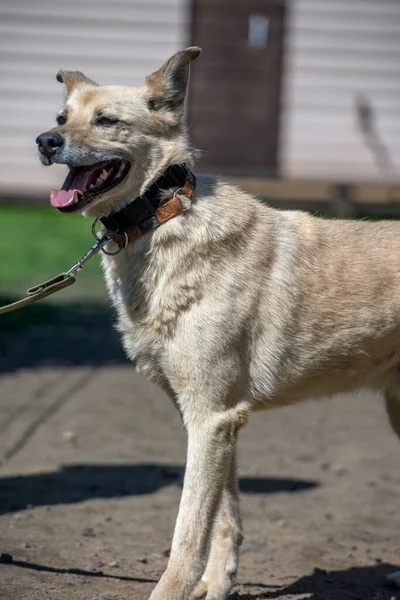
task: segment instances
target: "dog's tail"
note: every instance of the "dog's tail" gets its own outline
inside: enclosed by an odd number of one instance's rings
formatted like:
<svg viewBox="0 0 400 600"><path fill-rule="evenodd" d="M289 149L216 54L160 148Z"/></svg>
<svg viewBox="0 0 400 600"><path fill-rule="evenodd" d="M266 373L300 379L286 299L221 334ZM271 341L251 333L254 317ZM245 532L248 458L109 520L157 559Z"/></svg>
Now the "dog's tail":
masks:
<svg viewBox="0 0 400 600"><path fill-rule="evenodd" d="M400 439L400 391L397 393L393 391L387 391L385 394L385 398L386 408L389 418L392 427L394 431Z"/></svg>

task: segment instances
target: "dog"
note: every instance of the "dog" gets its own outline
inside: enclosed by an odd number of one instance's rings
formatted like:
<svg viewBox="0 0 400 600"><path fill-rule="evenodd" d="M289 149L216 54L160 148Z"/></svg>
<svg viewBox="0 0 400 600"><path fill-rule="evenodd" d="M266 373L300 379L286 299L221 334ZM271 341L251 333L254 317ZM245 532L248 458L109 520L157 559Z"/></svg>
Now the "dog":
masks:
<svg viewBox="0 0 400 600"><path fill-rule="evenodd" d="M42 164L69 164L70 172L61 190L51 192L51 204L63 213L78 213L103 222L102 235L108 236L107 253L102 259L107 288L117 313L117 324L127 354L146 375L170 395L181 414L188 437L187 461L182 496L167 569L150 597L154 600L226 600L235 581L242 534L237 491L235 447L239 430L246 424L250 412L362 388L383 390L392 427L400 436L400 226L395 222L365 222L318 219L302 211L278 211L233 186L212 177L195 180L192 170L196 156L189 143L184 117L190 63L200 55L200 48L190 47L172 56L159 70L148 77L143 87L117 86L101 87L80 72L60 71L56 78L66 86L65 105L57 116L57 125L36 139Z"/></svg>

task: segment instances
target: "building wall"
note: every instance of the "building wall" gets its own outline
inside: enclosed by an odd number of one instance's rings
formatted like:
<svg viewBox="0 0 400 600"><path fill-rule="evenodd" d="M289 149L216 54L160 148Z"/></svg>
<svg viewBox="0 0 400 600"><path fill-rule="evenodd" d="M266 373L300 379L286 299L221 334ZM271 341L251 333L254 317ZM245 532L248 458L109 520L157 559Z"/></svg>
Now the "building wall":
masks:
<svg viewBox="0 0 400 600"><path fill-rule="evenodd" d="M400 175L400 1L394 0L289 0L287 8L283 108L281 115L280 154L280 171L283 177L315 177L320 178L396 181Z"/></svg>
<svg viewBox="0 0 400 600"><path fill-rule="evenodd" d="M400 0L286 0L287 14L285 26L283 88L279 141L279 172L283 177L326 178L336 179L398 181L400 172ZM157 69L170 54L190 43L190 0L3 0L0 4L0 195L42 196L46 199L49 189L60 182L64 168L55 166L49 169L39 166L34 138L53 124L55 114L62 102L62 87L54 78L60 68L82 71L100 83L123 83L142 84L146 75Z"/></svg>
<svg viewBox="0 0 400 600"><path fill-rule="evenodd" d="M146 76L158 68L168 56L185 46L189 40L189 0L67 0L2 0L0 4L0 195L47 195L50 188L62 180L63 167L42 168L37 160L35 137L53 125L56 113L62 102L63 86L55 81L55 75L59 69L80 70L99 83L142 85Z"/></svg>

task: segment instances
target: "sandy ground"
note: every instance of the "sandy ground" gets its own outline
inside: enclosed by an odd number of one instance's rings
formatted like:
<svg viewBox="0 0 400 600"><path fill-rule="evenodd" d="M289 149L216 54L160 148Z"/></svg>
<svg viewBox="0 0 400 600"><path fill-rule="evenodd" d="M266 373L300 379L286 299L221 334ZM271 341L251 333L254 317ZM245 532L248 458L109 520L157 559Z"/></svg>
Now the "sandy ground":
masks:
<svg viewBox="0 0 400 600"><path fill-rule="evenodd" d="M0 600L146 600L165 567L180 495L185 453L185 438L178 415L167 397L139 376L123 358L117 342L109 327L99 328L70 327L64 330L47 328L17 337L0 358L0 553ZM400 567L399 510L400 478L400 443L390 430L381 400L368 392L267 412L254 416L240 438L240 486L245 538L242 548L238 585L231 599L387 600L400 598L400 590L386 584L386 575Z"/></svg>

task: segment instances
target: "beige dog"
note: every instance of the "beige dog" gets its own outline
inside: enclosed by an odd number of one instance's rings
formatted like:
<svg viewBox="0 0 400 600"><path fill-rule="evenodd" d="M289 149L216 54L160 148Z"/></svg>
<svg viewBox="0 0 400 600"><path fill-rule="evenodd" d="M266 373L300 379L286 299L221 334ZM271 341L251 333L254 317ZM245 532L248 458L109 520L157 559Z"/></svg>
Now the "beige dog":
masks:
<svg viewBox="0 0 400 600"><path fill-rule="evenodd" d="M150 600L226 599L234 583L238 562L238 548L242 540L235 469L235 447L239 429L245 425L249 412L363 387L383 389L394 429L400 434L400 226L394 222L375 223L318 219L301 212L274 210L221 180L203 180L194 194L194 180L188 170L168 180L171 165L194 164L183 120L189 65L201 52L194 46L176 54L140 88L118 86L100 87L81 73L60 71L57 78L66 85L66 103L57 118L58 125L37 139L43 164L61 163L70 165L70 172L61 190L52 192L51 203L64 212L81 212L89 217L103 217L107 229L119 232L108 248L120 253L102 257L107 286L118 315L118 326L128 355L148 377L169 392L180 411L188 434L188 457L183 491L168 567ZM160 189L148 202L143 194L157 181ZM124 227L112 220L115 215L126 219Z"/></svg>

